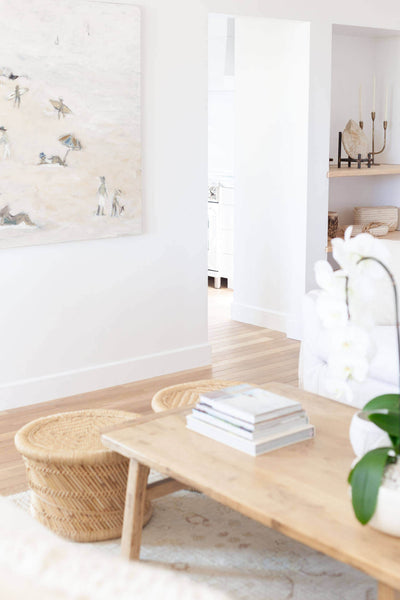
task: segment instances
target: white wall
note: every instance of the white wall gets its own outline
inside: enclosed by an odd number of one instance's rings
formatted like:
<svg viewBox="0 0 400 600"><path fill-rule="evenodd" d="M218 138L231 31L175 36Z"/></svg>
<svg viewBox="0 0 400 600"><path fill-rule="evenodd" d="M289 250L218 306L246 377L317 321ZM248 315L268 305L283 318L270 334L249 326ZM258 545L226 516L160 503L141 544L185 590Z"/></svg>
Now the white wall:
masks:
<svg viewBox="0 0 400 600"><path fill-rule="evenodd" d="M0 253L1 290L0 299L1 326L0 341L0 408L41 401L207 364L210 358L207 336L207 300L206 293L207 247L207 13L199 2L161 2L155 1L140 2L143 6L143 117L144 235L125 238L6 250ZM1 1L0 6L5 13L7 4Z"/></svg>
<svg viewBox="0 0 400 600"><path fill-rule="evenodd" d="M309 25L301 22L268 19L238 18L236 24L236 156L235 174L237 191L234 264L235 268L235 290L232 315L235 319L287 332L290 293L297 290L299 304L305 287L305 263L306 249L304 232L307 198L307 169L309 62L310 39Z"/></svg>
<svg viewBox="0 0 400 600"><path fill-rule="evenodd" d="M135 0L143 9L143 126L145 235L131 238L1 251L1 301L2 327L0 339L1 369L0 376L1 406L10 401L29 402L96 388L201 364L209 359L206 330L207 206L207 13L217 13L311 21L310 89L307 211L298 231L301 247L306 244L306 259L300 258L301 269L306 275L306 288L314 285L313 262L324 255L328 193L326 174L329 150L331 28L333 23L400 29L400 14L397 0L383 0L378 4L371 0L337 0L334 4L313 0L277 2L273 0ZM258 276L263 276L266 266L262 254L252 268ZM291 289L293 272L293 268L286 274L285 287ZM6 14L7 0L0 0L1 15ZM296 299L302 283L295 281ZM289 242L282 236L281 249Z"/></svg>
<svg viewBox="0 0 400 600"><path fill-rule="evenodd" d="M371 120L373 75L376 74L376 93L375 150L382 148L383 137L382 122L384 118L385 94L387 86L389 90L387 144L385 152L376 157L376 162L400 164L400 85L397 80L400 66L400 38L389 33L389 37L384 31L374 30L361 31L354 34L354 29L350 27L349 34L334 33L332 48L332 91L330 156L337 162L337 140L338 132L343 130L349 118L359 121L359 86L362 85L362 112L365 133L371 141ZM353 206L390 205L400 205L400 178L396 176L385 177L377 176L372 178L344 178L331 179L329 185L329 209L338 212L341 227L353 223Z"/></svg>
<svg viewBox="0 0 400 600"><path fill-rule="evenodd" d="M234 84L234 76L231 70L234 65L234 19L226 15L211 14L209 18L208 59L208 171L210 181L217 181L234 175L234 142L235 136L234 103L235 99Z"/></svg>

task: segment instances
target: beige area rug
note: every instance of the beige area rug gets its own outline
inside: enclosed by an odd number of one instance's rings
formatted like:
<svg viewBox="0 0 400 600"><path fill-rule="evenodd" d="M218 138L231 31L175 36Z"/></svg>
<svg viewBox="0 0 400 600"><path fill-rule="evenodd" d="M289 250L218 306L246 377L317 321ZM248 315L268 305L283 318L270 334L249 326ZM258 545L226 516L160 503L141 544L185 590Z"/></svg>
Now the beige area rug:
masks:
<svg viewBox="0 0 400 600"><path fill-rule="evenodd" d="M230 594L235 600L376 600L376 585L373 579L351 568L263 526L196 492L181 491L155 501L153 517L143 531L141 559L159 563L185 573L194 580L216 587ZM120 540L89 544L104 552L118 554L120 550ZM30 492L23 492L10 497L17 505L29 512Z"/></svg>

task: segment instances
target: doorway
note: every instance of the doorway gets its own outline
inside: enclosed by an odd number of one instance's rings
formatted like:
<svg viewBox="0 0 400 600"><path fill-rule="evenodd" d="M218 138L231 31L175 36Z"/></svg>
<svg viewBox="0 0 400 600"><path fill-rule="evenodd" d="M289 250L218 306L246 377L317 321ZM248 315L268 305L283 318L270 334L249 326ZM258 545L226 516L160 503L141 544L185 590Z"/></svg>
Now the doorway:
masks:
<svg viewBox="0 0 400 600"><path fill-rule="evenodd" d="M305 288L306 220L307 208L309 97L310 25L305 22L215 14L209 14L208 142L209 273L219 287L220 279L226 278L228 288L232 290L231 319L280 331L287 333L293 307L296 311Z"/></svg>

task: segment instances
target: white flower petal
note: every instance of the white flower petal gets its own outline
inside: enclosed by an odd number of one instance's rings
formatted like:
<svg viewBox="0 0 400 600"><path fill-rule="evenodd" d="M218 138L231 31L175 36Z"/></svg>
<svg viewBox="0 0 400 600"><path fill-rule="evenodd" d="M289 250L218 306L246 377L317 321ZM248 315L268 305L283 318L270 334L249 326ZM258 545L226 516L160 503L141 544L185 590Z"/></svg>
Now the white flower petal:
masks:
<svg viewBox="0 0 400 600"><path fill-rule="evenodd" d="M327 290L332 286L333 274L333 270L330 264L325 260L321 260L316 262L314 266L315 278L317 283L320 288Z"/></svg>
<svg viewBox="0 0 400 600"><path fill-rule="evenodd" d="M348 383L345 381L332 378L328 378L326 381L326 391L328 396L333 399L345 402L349 404L353 403L353 393Z"/></svg>
<svg viewBox="0 0 400 600"><path fill-rule="evenodd" d="M316 307L317 313L322 322L323 326L329 329L335 327L342 327L348 322L348 313L345 301L336 298L326 292L322 291L317 300Z"/></svg>
<svg viewBox="0 0 400 600"><path fill-rule="evenodd" d="M344 236L344 240L347 242L351 237L353 229L353 225L351 225L346 228Z"/></svg>

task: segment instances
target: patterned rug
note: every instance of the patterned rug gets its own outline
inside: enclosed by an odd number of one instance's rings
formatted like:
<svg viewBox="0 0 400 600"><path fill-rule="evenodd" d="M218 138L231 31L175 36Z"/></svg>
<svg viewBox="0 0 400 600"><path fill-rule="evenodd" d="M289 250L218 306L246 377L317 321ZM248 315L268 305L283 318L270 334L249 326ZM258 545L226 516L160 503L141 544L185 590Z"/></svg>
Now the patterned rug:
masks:
<svg viewBox="0 0 400 600"><path fill-rule="evenodd" d="M141 559L168 565L175 570L184 572L194 579L225 591L238 600L376 600L376 585L373 579L351 568L261 525L198 493L181 491L155 501L152 519L143 531ZM119 540L89 544L104 552L120 553ZM25 510L29 512L30 492L23 492L10 497L14 502Z"/></svg>

